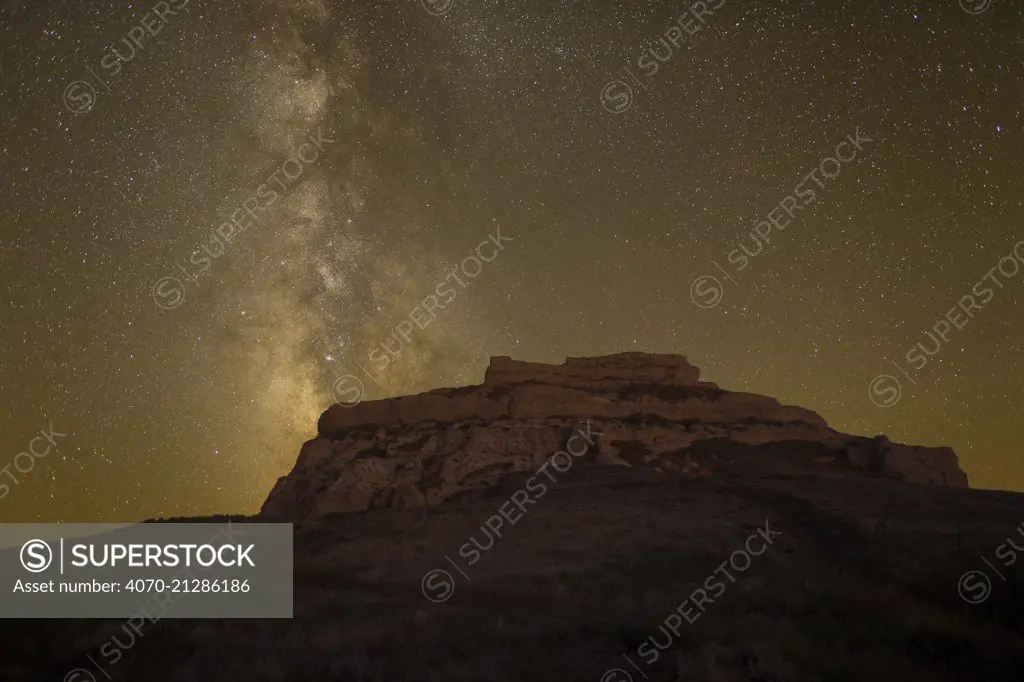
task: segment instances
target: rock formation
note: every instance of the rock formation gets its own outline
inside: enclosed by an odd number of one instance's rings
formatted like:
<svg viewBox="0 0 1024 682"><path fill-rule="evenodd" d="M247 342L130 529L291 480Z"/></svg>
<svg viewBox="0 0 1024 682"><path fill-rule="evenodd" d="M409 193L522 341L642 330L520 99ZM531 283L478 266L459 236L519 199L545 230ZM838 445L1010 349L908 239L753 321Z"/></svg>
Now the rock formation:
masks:
<svg viewBox="0 0 1024 682"><path fill-rule="evenodd" d="M573 459L585 466L643 466L697 476L748 475L755 470L765 475L874 475L965 488L968 482L952 449L900 445L882 437L868 438L838 433L812 410L782 404L767 396L727 391L699 379L699 370L680 355L624 353L594 358L568 358L562 366L523 362L506 357L492 358L483 384L347 405L333 404L318 420L318 437L304 444L292 473L279 479L264 504L261 516L299 521L378 507L434 506L459 493L490 486L509 473L535 473L577 433L593 434L585 441L577 437Z"/></svg>

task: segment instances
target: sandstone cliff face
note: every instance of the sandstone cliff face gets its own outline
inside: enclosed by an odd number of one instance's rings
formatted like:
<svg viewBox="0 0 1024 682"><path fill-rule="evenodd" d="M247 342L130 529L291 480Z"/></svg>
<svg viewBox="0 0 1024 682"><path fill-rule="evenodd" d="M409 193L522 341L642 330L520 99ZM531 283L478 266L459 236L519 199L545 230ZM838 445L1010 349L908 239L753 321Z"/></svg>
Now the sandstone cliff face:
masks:
<svg viewBox="0 0 1024 682"><path fill-rule="evenodd" d="M968 484L952 449L897 445L882 437L872 439L842 434L830 429L821 416L804 408L783 405L770 397L721 390L716 384L699 381L699 371L682 356L624 353L596 358L569 358L562 366L523 362L504 357L493 358L481 385L347 405L332 405L318 420L319 437L304 444L292 473L278 480L260 512L264 517L302 520L372 508L434 506L459 493L495 484L500 478L514 472L535 473L576 434L587 433L585 452L576 460L584 466L646 466L704 476L716 474L717 458L695 458L688 452L694 444L718 439L745 447L790 443L814 444L820 452L815 462L837 461L843 470L965 488Z"/></svg>

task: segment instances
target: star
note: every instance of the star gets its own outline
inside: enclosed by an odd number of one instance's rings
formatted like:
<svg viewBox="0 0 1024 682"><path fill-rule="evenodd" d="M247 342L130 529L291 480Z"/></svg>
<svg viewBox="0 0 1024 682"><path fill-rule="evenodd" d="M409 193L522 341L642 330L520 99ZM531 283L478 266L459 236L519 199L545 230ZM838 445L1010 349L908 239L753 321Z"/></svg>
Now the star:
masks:
<svg viewBox="0 0 1024 682"><path fill-rule="evenodd" d="M639 351L680 352L726 388L741 387L822 412L837 429L954 448L976 487L1024 489L1024 461L1013 457L1024 431L1014 407L1024 402L1016 340L1024 334L1020 277L984 283L1018 261L1020 123L1018 74L1007 66L1005 49L1024 48L1020 28L981 14L986 40L964 27L964 11L956 1L906 11L877 1L851 15L849 3L823 4L801 19L800 40L792 40L793 13L781 3L727 3L689 23L695 39L678 41L680 11L669 16L650 3L617 3L590 13L579 3L524 3L497 15L487 3L459 2L441 18L411 1L368 12L343 2L251 3L228 0L214 25L198 2L158 19L159 41L139 24L148 9L132 2L103 13L69 2L60 17L25 5L0 17L11 43L7 99L0 115L0 165L14 181L1 184L0 257L0 452L19 453L48 421L79 439L66 458L40 459L24 484L54 476L51 494L10 496L0 510L20 520L124 521L163 515L258 511L270 482L287 473L327 407L361 385L375 399L482 381L490 355L557 363L567 357ZM869 400L868 384L879 374L896 374L892 359L910 375L896 409L881 409ZM902 361L917 347L934 348L921 371ZM946 316L962 302L972 312L959 327ZM121 39L130 29L142 46L130 51ZM103 458L123 468L112 478Z"/></svg>

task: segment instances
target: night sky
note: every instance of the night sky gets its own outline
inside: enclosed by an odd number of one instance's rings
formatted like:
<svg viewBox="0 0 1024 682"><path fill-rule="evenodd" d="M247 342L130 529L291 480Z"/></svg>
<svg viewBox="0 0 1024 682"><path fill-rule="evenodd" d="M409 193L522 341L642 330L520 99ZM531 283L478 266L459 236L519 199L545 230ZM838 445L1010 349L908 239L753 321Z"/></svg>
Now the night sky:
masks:
<svg viewBox="0 0 1024 682"><path fill-rule="evenodd" d="M1023 277L1013 249L1024 237L1024 15L1019 1L991 0L749 2L710 0L694 9L665 0L488 0L60 2L0 0L0 468L0 521L130 521L155 516L254 512L315 431L317 416L335 400L383 397L480 382L490 355L545 362L633 350L683 354L726 389L756 392L816 410L840 431L955 448L973 487L1024 490Z"/></svg>

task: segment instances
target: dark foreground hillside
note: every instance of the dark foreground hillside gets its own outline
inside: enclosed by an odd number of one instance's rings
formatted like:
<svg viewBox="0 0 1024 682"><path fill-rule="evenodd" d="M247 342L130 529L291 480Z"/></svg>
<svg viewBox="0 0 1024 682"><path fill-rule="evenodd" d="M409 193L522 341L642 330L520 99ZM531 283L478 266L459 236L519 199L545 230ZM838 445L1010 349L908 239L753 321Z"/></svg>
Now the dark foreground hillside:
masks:
<svg viewBox="0 0 1024 682"><path fill-rule="evenodd" d="M1008 566L1007 538L1024 548L1023 495L931 486L862 476L764 473L687 478L651 470L577 465L556 479L472 565L473 552L459 550L473 535L483 548L490 543L480 527L525 484L525 476L507 476L498 487L460 498L428 512L381 510L329 518L296 528L295 618L289 621L185 621L168 618L144 625L137 637L120 621L4 621L0 680L195 682L281 682L445 680L605 680L894 682L997 681L1024 680L1024 556ZM978 572L958 584L967 571L984 571L992 583L990 593ZM119 658L99 654L114 638ZM767 524L771 545L759 540Z"/></svg>

